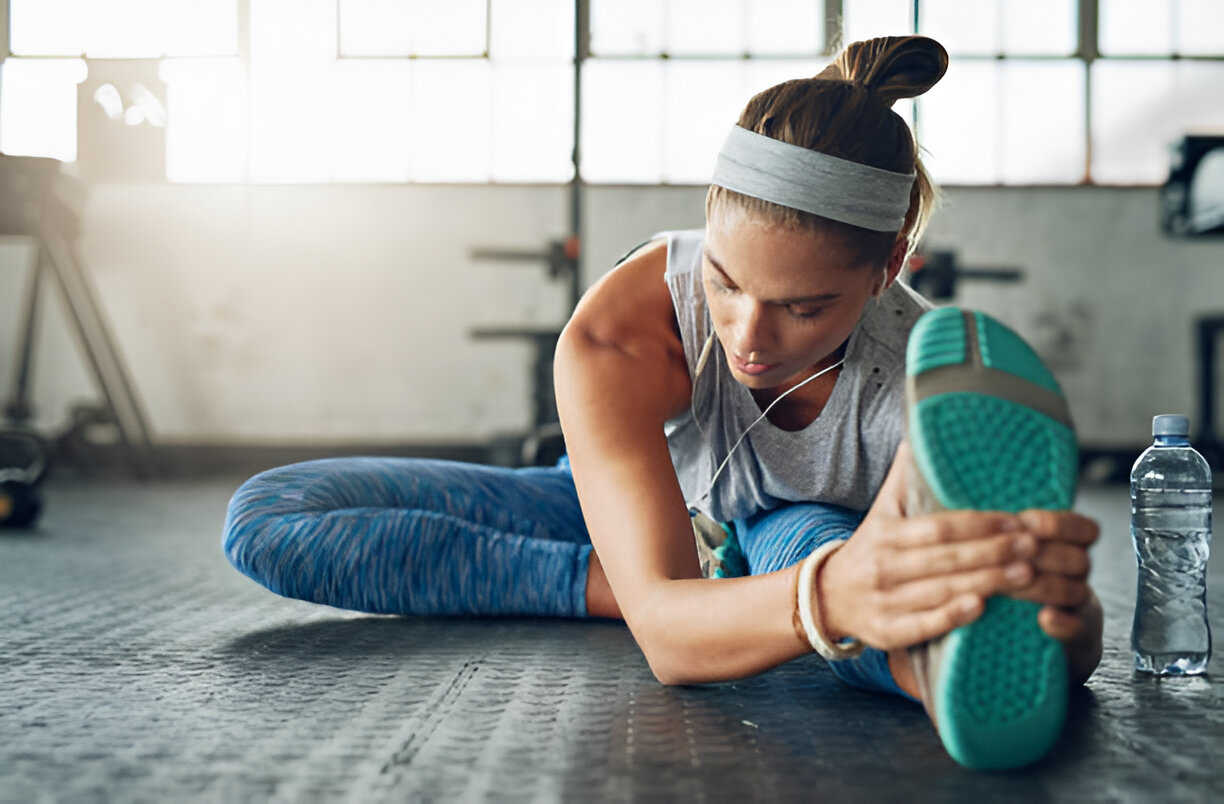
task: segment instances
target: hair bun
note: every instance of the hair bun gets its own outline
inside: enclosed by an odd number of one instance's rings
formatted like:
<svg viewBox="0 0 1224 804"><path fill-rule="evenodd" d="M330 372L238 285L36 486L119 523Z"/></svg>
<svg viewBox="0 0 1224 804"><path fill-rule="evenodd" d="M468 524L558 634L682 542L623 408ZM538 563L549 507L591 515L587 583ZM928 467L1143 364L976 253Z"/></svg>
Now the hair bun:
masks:
<svg viewBox="0 0 1224 804"><path fill-rule="evenodd" d="M942 78L948 68L948 55L944 47L932 38L921 36L878 38L852 43L843 50L829 67L818 76L822 78L838 78L861 84L880 98L886 105L891 106L899 99L916 97L926 92Z"/></svg>

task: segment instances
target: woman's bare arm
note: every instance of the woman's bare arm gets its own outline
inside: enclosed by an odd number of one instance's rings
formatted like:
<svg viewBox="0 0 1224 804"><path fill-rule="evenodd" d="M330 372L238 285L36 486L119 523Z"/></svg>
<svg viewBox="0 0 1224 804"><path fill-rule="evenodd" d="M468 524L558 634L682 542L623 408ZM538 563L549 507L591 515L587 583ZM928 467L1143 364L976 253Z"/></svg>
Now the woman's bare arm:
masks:
<svg viewBox="0 0 1224 804"><path fill-rule="evenodd" d="M559 409L576 484L595 551L623 615L657 677L665 683L697 683L750 676L809 651L791 626L794 569L756 577L708 581L701 578L689 516L673 467L663 429L664 422L689 408L691 385L669 293L663 277L667 249L661 244L641 251L594 286L583 299L558 343L555 374Z"/></svg>

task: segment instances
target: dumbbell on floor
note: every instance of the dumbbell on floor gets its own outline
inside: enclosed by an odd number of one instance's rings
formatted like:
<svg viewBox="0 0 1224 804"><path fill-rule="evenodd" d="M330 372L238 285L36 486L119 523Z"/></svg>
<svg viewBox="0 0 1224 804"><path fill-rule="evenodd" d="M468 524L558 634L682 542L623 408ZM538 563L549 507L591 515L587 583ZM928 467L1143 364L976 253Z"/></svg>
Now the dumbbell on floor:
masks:
<svg viewBox="0 0 1224 804"><path fill-rule="evenodd" d="M13 528L27 528L33 526L42 510L43 504L42 496L37 487L17 480L0 481L0 527Z"/></svg>

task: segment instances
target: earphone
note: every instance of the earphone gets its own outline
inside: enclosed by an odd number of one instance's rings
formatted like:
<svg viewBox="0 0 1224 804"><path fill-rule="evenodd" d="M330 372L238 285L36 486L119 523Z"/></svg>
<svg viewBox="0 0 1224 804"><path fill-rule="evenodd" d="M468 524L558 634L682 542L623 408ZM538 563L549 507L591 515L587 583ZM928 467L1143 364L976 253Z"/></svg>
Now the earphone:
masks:
<svg viewBox="0 0 1224 804"><path fill-rule="evenodd" d="M754 427L767 417L768 413L786 396L827 373L845 364L845 356L841 360L819 371L781 394L766 407L759 417L750 424L739 437L716 470L706 488L702 494L686 503L691 513L695 511L697 503L708 497L712 491L717 480L728 464L732 456L748 434ZM692 397L693 421L704 442L709 442L698 421L695 408L697 382L709 358L715 338L715 334L712 330L703 347L697 362L692 383Z"/></svg>

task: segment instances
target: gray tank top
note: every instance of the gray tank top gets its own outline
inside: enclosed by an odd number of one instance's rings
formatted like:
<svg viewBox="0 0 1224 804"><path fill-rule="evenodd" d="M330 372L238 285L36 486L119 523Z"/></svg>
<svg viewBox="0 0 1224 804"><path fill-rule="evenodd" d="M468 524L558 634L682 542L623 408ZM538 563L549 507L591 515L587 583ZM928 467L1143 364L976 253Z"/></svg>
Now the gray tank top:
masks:
<svg viewBox="0 0 1224 804"><path fill-rule="evenodd" d="M718 340L694 385L692 406L686 413L666 423L666 431L671 455L685 499L716 522L727 522L794 502L830 503L865 512L878 493L903 435L905 348L910 328L931 303L898 281L878 298L869 302L847 344L846 360L825 408L811 424L799 432L784 431L765 419L752 427L704 499L696 500L709 486L714 473L740 437L762 413L748 389L733 378ZM672 296L691 378L695 375L699 355L712 329L706 305L701 268L704 230L662 232L668 243L666 280Z"/></svg>

